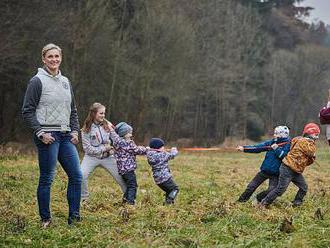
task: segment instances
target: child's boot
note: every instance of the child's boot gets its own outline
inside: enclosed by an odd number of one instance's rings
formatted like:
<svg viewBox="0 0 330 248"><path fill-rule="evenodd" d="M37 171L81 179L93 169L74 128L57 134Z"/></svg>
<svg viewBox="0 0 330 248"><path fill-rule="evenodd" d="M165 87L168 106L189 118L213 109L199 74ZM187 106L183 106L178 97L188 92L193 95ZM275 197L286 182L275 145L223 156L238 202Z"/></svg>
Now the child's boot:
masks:
<svg viewBox="0 0 330 248"><path fill-rule="evenodd" d="M292 202L292 206L293 208L301 206L303 203L301 200L295 200Z"/></svg>
<svg viewBox="0 0 330 248"><path fill-rule="evenodd" d="M174 201L179 191L180 190L174 189L176 190L172 190L167 196L165 202L165 204L174 204Z"/></svg>

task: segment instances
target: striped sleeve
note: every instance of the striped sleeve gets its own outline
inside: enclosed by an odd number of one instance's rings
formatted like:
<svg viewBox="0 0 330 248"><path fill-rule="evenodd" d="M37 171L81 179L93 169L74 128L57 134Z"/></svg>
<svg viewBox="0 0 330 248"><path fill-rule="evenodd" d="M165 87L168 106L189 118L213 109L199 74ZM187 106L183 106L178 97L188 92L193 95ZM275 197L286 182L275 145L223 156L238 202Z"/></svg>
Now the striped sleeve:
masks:
<svg viewBox="0 0 330 248"><path fill-rule="evenodd" d="M75 101L75 99L72 87L70 82L71 99L71 109L70 120L70 124L71 132L77 134L78 136L79 130L79 122L78 118L77 109Z"/></svg>

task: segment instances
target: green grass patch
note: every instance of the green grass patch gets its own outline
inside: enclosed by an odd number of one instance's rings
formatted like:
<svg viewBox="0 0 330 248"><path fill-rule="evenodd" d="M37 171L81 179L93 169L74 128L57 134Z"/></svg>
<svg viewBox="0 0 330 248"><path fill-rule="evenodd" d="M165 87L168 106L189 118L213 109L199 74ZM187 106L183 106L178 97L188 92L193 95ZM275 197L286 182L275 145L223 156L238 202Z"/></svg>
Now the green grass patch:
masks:
<svg viewBox="0 0 330 248"><path fill-rule="evenodd" d="M130 211L121 206L121 195L119 187L104 169L98 167L90 178L89 185L91 196L88 204L82 206L83 222L73 227L67 226L67 215L68 209L66 198L67 177L59 166L52 188L51 203L53 225L45 230L40 229L36 198L39 171L36 158L28 156L3 157L0 161L0 246L5 247L204 247L330 247L330 167L329 162L330 154L328 148L321 148L317 155L319 165L313 165L306 169L304 174L310 189L302 207L293 210L289 204L297 190L292 184L286 193L273 204L269 210L256 209L250 201L239 205L236 200L247 184L258 171L264 154L255 155L251 154L208 152L182 153L170 163L175 180L181 188L175 206L163 206L164 197L162 192L154 183L150 169L144 157L139 157L137 173L139 187L136 208ZM293 220L291 232L280 231L285 218Z"/></svg>

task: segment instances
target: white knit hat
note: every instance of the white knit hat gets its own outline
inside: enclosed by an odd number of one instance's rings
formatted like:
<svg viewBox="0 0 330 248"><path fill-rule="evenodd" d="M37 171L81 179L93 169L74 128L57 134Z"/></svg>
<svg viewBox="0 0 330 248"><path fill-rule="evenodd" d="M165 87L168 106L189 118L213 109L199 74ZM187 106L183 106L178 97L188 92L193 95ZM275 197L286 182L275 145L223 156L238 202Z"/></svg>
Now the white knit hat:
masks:
<svg viewBox="0 0 330 248"><path fill-rule="evenodd" d="M280 138L285 138L289 137L289 132L290 134L289 128L286 126L277 126L274 130L274 135L275 135Z"/></svg>

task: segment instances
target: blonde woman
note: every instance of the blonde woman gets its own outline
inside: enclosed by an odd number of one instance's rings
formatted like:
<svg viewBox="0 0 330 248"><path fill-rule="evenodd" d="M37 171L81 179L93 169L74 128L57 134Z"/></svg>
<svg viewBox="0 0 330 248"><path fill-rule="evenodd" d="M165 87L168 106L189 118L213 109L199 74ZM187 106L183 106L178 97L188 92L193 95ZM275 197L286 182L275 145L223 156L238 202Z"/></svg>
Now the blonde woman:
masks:
<svg viewBox="0 0 330 248"><path fill-rule="evenodd" d="M121 188L124 193L126 190L126 185L122 178L118 173L115 157L114 159L114 152L109 135L110 130L107 125L107 122L105 118L105 113L106 109L105 106L99 103L93 103L90 108L82 129L82 139L83 149L85 153L81 166L83 179L82 195L81 193L82 200L87 200L89 196L88 187L88 179L90 175L94 170L97 166L101 166L106 169L115 180Z"/></svg>
<svg viewBox="0 0 330 248"><path fill-rule="evenodd" d="M60 67L62 59L62 51L60 47L54 44L48 44L42 50L42 56L43 68L38 68L37 74L29 81L25 95L22 110L23 119L34 132L33 138L37 147L40 173L37 195L39 210L43 228L47 228L51 224L50 201L50 192L52 183L56 170L56 163L59 162L68 176L68 181L67 198L69 206L69 211L68 224L72 224L73 222L80 221L80 208L81 186L82 178L78 153L75 145L79 142L78 137L79 125L76 106L70 80L61 74Z"/></svg>

